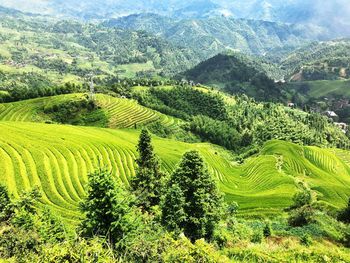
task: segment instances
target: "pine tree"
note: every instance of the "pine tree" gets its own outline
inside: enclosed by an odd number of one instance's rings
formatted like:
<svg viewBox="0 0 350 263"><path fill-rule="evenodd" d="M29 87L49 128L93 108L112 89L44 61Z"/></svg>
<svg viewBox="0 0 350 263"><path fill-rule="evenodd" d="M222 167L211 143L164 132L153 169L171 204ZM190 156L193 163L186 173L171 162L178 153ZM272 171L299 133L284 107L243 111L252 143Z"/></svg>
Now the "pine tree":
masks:
<svg viewBox="0 0 350 263"><path fill-rule="evenodd" d="M102 236L108 237L110 243L114 245L138 227L138 218L141 219L136 210L133 208L132 203L134 200L133 196L125 191L120 183L114 180L110 172L100 169L89 175L89 184L86 199L81 204L81 209L85 216L85 218L80 225L81 233L85 237Z"/></svg>
<svg viewBox="0 0 350 263"><path fill-rule="evenodd" d="M137 197L137 204L144 210L150 212L151 208L159 204L162 193L164 189L165 174L160 171L160 163L158 158L155 154L151 141L151 137L149 132L145 128L141 132L138 144L137 149L139 156L136 162L138 166L136 170L136 176L132 179L131 183L131 187L133 191Z"/></svg>
<svg viewBox="0 0 350 263"><path fill-rule="evenodd" d="M216 226L219 221L223 211L223 199L217 188L216 184L209 173L201 156L197 151L190 151L185 154L182 159L179 166L172 175L169 184L168 191L165 197L165 200L162 205L163 218L163 222L170 230L174 230L175 226L183 231L185 235L193 241L202 238L210 239Z"/></svg>

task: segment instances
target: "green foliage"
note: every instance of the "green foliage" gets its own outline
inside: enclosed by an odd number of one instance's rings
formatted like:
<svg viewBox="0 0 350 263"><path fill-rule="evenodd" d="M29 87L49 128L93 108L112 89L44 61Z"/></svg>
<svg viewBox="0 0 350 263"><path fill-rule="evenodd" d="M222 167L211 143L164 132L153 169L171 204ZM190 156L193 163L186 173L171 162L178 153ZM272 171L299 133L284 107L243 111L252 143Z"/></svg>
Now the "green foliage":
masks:
<svg viewBox="0 0 350 263"><path fill-rule="evenodd" d="M224 52L228 50L238 50L245 54L254 54L271 58L269 59L275 61L282 55L283 57L309 39L314 37L320 33L311 28L299 25L257 21L246 19L236 19L225 16L214 15L209 18L175 19L154 14L142 14L128 16L109 20L103 23L108 26L132 30L144 30L151 33L159 35L178 45L183 46L186 42L186 46L196 51L197 55L203 60L215 56L220 52ZM207 2L198 2L187 9L182 7L180 13L188 15L192 17L193 11L197 12L200 10L204 13L217 13L217 11L212 11L211 7L217 5ZM270 63L265 62L264 67L269 70L273 76L277 76L281 75L280 70ZM260 12L265 13L260 6L256 9ZM230 67L235 68L235 63L232 63ZM240 12L241 6L236 11ZM209 71L206 73L210 74L213 72ZM249 72L242 72L243 75ZM246 10L251 10L251 8L246 8Z"/></svg>
<svg viewBox="0 0 350 263"><path fill-rule="evenodd" d="M272 236L273 232L272 227L270 222L268 222L270 221L266 222L264 227L263 229L263 233L264 237L268 237Z"/></svg>
<svg viewBox="0 0 350 263"><path fill-rule="evenodd" d="M223 89L230 94L245 94L262 101L266 100L279 101L284 101L280 87L271 79L266 75L267 73L264 66L264 62L252 58L238 53L233 54L219 54L212 58L201 63L192 69L184 73L183 77L196 83L199 83L211 86L216 86Z"/></svg>
<svg viewBox="0 0 350 263"><path fill-rule="evenodd" d="M56 243L52 244L45 244L40 247L40 254L33 258L38 262L62 263L71 262L89 262L108 263L117 262L118 260L116 256L115 257L112 249L108 248L106 242L102 239L95 238L87 240L82 238L78 238L73 240L65 240L65 242Z"/></svg>
<svg viewBox="0 0 350 263"><path fill-rule="evenodd" d="M308 234L304 234L301 238L300 240L301 244L302 244L308 247L311 245L312 245L312 237Z"/></svg>
<svg viewBox="0 0 350 263"><path fill-rule="evenodd" d="M350 222L350 198L349 200L346 208L341 211L340 212L338 216L338 219L343 222L349 224Z"/></svg>
<svg viewBox="0 0 350 263"><path fill-rule="evenodd" d="M127 234L131 234L136 227L137 229L138 219L137 211L132 208L133 197L126 192L121 184L116 181L108 171L100 169L89 175L89 185L87 191L87 197L81 204L81 210L84 214L84 220L81 222L80 229L82 235L87 237L100 236L105 237L112 244L124 249L125 244L123 242Z"/></svg>
<svg viewBox="0 0 350 263"><path fill-rule="evenodd" d="M173 172L168 186L168 190L165 196L165 201L162 205L163 218L162 222L171 230L182 230L186 236L190 238L193 242L198 239L203 238L210 240L213 235L214 230L221 217L223 202L222 197L218 190L215 182L211 177L206 167L202 158L197 151L190 151L184 155L177 169Z"/></svg>
<svg viewBox="0 0 350 263"><path fill-rule="evenodd" d="M33 229L35 225L36 206L41 197L41 193L39 189L37 187L28 192L24 192L20 197L20 198L12 203L13 214L11 218L11 223L15 226L21 227L22 228L26 230Z"/></svg>
<svg viewBox="0 0 350 263"><path fill-rule="evenodd" d="M302 226L307 225L315 221L315 214L316 212L312 205L314 201L312 193L310 189L303 183L299 183L301 190L294 195L293 198L293 204L290 208L291 210L290 215L288 219L289 224L294 227L298 227Z"/></svg>
<svg viewBox="0 0 350 263"><path fill-rule="evenodd" d="M293 196L293 202L292 208L302 208L300 207L311 205L313 202L313 198L311 190L307 188L304 184L300 184L302 189L297 193Z"/></svg>
<svg viewBox="0 0 350 263"><path fill-rule="evenodd" d="M50 243L52 244L65 241L67 235L66 231L65 226L59 217L58 217L51 212L49 208L45 207L43 212L39 215L39 220L38 218L39 224L38 231L43 243Z"/></svg>
<svg viewBox="0 0 350 263"><path fill-rule="evenodd" d="M65 83L64 85L60 85L53 82L42 75L35 73L9 73L0 71L0 78L2 85L0 91L7 92L0 95L0 102L9 102L41 97L51 96L76 92L83 90L82 86L71 83Z"/></svg>
<svg viewBox="0 0 350 263"><path fill-rule="evenodd" d="M151 141L151 136L147 129L142 129L137 147L138 154L139 152L139 157L136 161L138 166L136 170L136 174L131 182L131 186L133 191L136 195L138 197L136 203L145 211L150 212L152 207L157 205L160 203L160 199L164 191L164 187L166 178L166 175L160 171L160 165L158 157L155 155Z"/></svg>
<svg viewBox="0 0 350 263"><path fill-rule="evenodd" d="M11 211L10 205L11 203L10 196L7 187L3 185L0 185L0 221L4 221L7 220L10 215Z"/></svg>
<svg viewBox="0 0 350 263"><path fill-rule="evenodd" d="M183 87L178 86L171 89L161 88L151 88L149 94L142 98L141 103L147 106L155 109L167 114L186 119L190 116L203 115L219 120L225 120L227 117L227 110L222 96L217 94L207 93L188 86Z"/></svg>
<svg viewBox="0 0 350 263"><path fill-rule="evenodd" d="M188 121L188 125L184 128L198 136L203 140L218 144L231 150L238 151L248 147L252 149L260 146L269 140L276 139L294 142L299 144L346 148L350 145L349 140L342 131L329 122L327 118L318 114L308 114L299 110L294 110L279 104L271 103L259 103L243 95L234 97L214 94L216 93L204 88L175 88L166 87L162 88L155 88L144 92L137 96L141 104ZM257 150L251 150L256 154ZM217 105L213 109L212 105ZM206 108L202 110L202 106Z"/></svg>
<svg viewBox="0 0 350 263"><path fill-rule="evenodd" d="M252 142L244 141L243 143L242 138L235 127L228 122L224 122L217 120L215 120L205 116L195 116L190 123L190 130L204 140L223 146L230 150L237 150L239 147ZM247 140L246 136L243 140Z"/></svg>
<svg viewBox="0 0 350 263"><path fill-rule="evenodd" d="M94 100L92 100L86 95L82 96L82 97L69 100L61 101L57 103L53 103L46 105L43 110L44 113L49 115L52 120L59 123L86 126L97 126L106 127L108 124L108 119L105 113L99 107Z"/></svg>
<svg viewBox="0 0 350 263"><path fill-rule="evenodd" d="M252 236L251 238L251 242L256 243L261 243L263 240L264 239L264 235L262 231L254 231Z"/></svg>
<svg viewBox="0 0 350 263"><path fill-rule="evenodd" d="M25 262L28 257L29 253L37 253L39 248L40 239L37 233L33 230L18 228L11 226L9 226L1 231L0 244L0 258L10 259L11 258L15 258L19 261L16 262Z"/></svg>
<svg viewBox="0 0 350 263"><path fill-rule="evenodd" d="M311 223L314 222L315 218L314 219L315 214L315 210L310 206L303 206L292 211L288 219L289 224L294 227L298 227L306 225Z"/></svg>
<svg viewBox="0 0 350 263"><path fill-rule="evenodd" d="M187 215L185 209L186 204L186 200L184 194L182 190L178 184L174 183L167 189L166 194L163 200L161 205L162 211L162 224L166 226L169 230L175 232L173 233L179 234L182 232L184 223L187 219Z"/></svg>
<svg viewBox="0 0 350 263"><path fill-rule="evenodd" d="M308 81L317 80L332 80L342 78L349 78L349 48L350 44L348 40L344 39L336 40L321 42L323 43L314 42L295 51L292 54L282 61L282 67L286 69L289 74L293 76L295 80L304 80Z"/></svg>

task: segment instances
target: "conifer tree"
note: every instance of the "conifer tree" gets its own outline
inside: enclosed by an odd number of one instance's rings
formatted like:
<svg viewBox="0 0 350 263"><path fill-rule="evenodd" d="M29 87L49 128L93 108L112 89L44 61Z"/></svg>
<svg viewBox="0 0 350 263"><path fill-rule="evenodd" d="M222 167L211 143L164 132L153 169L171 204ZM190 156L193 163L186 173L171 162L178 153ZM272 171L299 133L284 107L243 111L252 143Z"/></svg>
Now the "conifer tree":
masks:
<svg viewBox="0 0 350 263"><path fill-rule="evenodd" d="M107 237L111 244L115 244L120 241L127 235L132 233L138 226L138 218L141 219L135 209L133 208L132 203L134 200L133 196L124 190L121 184L114 180L110 172L100 169L89 175L89 184L86 199L81 204L81 211L85 214L85 218L80 225L81 233L85 237L102 236Z"/></svg>
<svg viewBox="0 0 350 263"><path fill-rule="evenodd" d="M202 238L210 239L216 226L220 219L223 211L223 199L217 187L215 182L212 178L206 167L203 159L197 151L190 151L184 155L178 167L172 175L169 184L167 193L162 204L163 223L171 230L179 229L183 231L185 235L193 241Z"/></svg>
<svg viewBox="0 0 350 263"><path fill-rule="evenodd" d="M165 174L160 171L160 163L158 158L155 154L151 141L151 136L147 129L143 129L141 132L137 148L139 155L138 159L136 161L137 164L136 175L131 182L131 187L137 197L137 204L145 211L150 212L152 207L159 204L163 189L164 188Z"/></svg>

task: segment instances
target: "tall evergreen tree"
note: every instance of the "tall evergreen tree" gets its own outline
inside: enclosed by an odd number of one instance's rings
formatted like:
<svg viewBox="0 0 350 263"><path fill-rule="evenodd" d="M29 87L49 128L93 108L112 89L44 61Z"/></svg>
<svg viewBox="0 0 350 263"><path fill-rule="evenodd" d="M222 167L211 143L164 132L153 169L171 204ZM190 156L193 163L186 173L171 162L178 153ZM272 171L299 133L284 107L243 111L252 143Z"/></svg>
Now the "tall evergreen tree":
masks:
<svg viewBox="0 0 350 263"><path fill-rule="evenodd" d="M149 132L144 128L141 132L138 144L137 149L139 156L136 162L138 166L136 170L136 176L132 179L131 184L132 189L138 198L137 201L138 205L145 211L150 211L152 207L159 204L162 193L164 187L165 175L160 169L160 164L159 160L154 151L151 141L151 136Z"/></svg>
<svg viewBox="0 0 350 263"><path fill-rule="evenodd" d="M89 184L86 199L81 204L81 210L86 215L80 226L82 236L91 237L95 235L108 237L111 244L115 244L123 239L126 235L130 235L138 226L138 219L141 219L137 212L132 206L133 196L126 192L113 178L110 172L103 170L98 170L89 175Z"/></svg>
<svg viewBox="0 0 350 263"><path fill-rule="evenodd" d="M194 241L201 238L211 239L215 227L219 221L223 211L223 199L217 187L215 182L212 178L206 167L203 159L197 151L190 151L184 155L178 167L172 175L169 184L168 191L162 204L163 222L171 231L181 229L187 237Z"/></svg>

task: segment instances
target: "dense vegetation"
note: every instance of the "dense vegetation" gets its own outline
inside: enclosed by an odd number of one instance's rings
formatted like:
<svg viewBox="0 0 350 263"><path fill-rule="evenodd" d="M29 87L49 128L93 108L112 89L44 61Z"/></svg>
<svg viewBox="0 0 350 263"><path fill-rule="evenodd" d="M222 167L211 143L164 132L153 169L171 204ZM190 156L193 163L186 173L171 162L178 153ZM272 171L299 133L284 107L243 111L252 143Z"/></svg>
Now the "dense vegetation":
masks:
<svg viewBox="0 0 350 263"><path fill-rule="evenodd" d="M199 83L220 88L231 94L244 94L265 101L272 100L277 101L281 101L285 100L280 85L278 85L267 75L280 75L278 68L274 65L258 59L254 59L237 53L235 54L220 54L212 58L201 63L192 69L187 71L179 76L195 83Z"/></svg>
<svg viewBox="0 0 350 263"><path fill-rule="evenodd" d="M344 79L349 79L349 50L350 42L346 39L342 39L338 40L323 42L315 42L298 49L282 60L281 63L282 68L286 69L288 75L292 80L297 81L327 80Z"/></svg>
<svg viewBox="0 0 350 263"><path fill-rule="evenodd" d="M64 83L68 81L82 82L89 74L98 75L104 77L112 75L137 76L149 76L157 74L163 74L172 75L199 62L199 58L192 50L174 45L165 40L150 34L106 27L94 24L87 24L71 21L59 21L46 17L33 17L22 14L14 15L5 13L2 17L0 32L1 43L0 48L0 71L6 74L7 82L3 82L1 90L9 90L13 85L20 86L35 86L37 81L41 81L41 86L51 86Z"/></svg>
<svg viewBox="0 0 350 263"><path fill-rule="evenodd" d="M269 103L259 103L245 96L238 96L232 97L219 93L205 89L187 87L165 88L160 87L149 89L138 95L140 103L144 105L155 109L164 113L178 117L188 121L189 126L183 126L183 129L189 130L204 140L221 145L231 150L238 150L253 145L260 146L264 143L272 139L279 139L301 144L344 148L349 147L349 140L340 129L334 126L327 118L316 113L308 114L298 110L294 110L279 104Z"/></svg>
<svg viewBox="0 0 350 263"><path fill-rule="evenodd" d="M312 40L318 40L322 35L312 28L305 25L302 26L245 19L234 19L229 17L219 16L213 17L206 19L174 19L153 14L137 14L106 21L105 25L112 27L134 30L140 30L159 35L171 42L181 46L187 46L194 50L198 50L202 56L202 59L206 59L226 50L239 50L246 54L262 55L282 46L288 48L295 48ZM197 12L193 10L190 12Z"/></svg>

